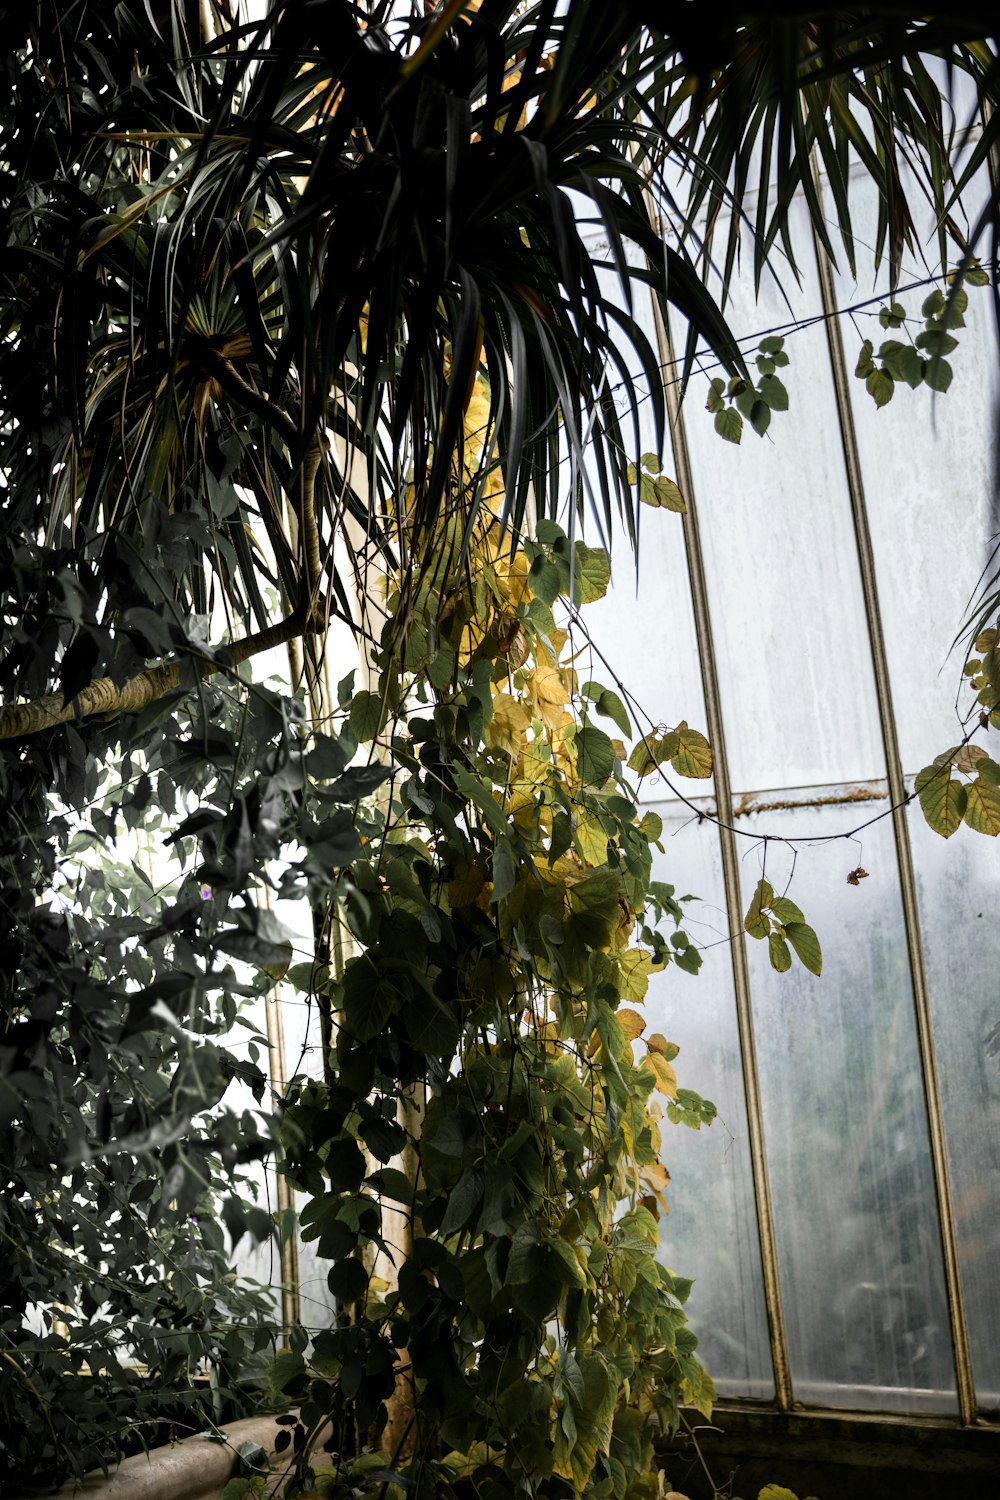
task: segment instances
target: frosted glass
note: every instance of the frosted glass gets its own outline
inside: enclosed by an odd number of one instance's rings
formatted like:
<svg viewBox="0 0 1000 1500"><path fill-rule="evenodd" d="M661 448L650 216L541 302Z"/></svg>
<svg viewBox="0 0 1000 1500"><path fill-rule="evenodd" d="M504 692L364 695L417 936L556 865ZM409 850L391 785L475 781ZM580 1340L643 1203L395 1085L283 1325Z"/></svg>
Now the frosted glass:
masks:
<svg viewBox="0 0 1000 1500"><path fill-rule="evenodd" d="M918 811L911 808L910 819L948 1156L959 1262L980 1412L994 1421L1000 1418L1000 1209L1000 1009L996 982L1000 967L1000 932L996 919L1000 890L1000 860L995 842L964 830L945 843L927 827Z"/></svg>
<svg viewBox="0 0 1000 1500"><path fill-rule="evenodd" d="M652 726L674 726L683 719L706 734L707 728L681 518L678 514L647 510L641 535L638 580L626 537L617 534L613 543L613 581L608 596L584 609L583 620L606 663L585 653L576 665L583 682L590 676L610 687L616 678L635 698L637 707L629 707L634 730L647 734ZM664 797L664 784L657 774L643 779L639 791L643 802ZM682 790L697 796L710 790L709 783L685 781Z"/></svg>
<svg viewBox="0 0 1000 1500"><path fill-rule="evenodd" d="M851 380L851 398L871 531L901 755L905 770L913 774L960 738L954 707L965 648L950 649L969 612L969 601L992 551L999 521L994 478L1000 458L996 414L1000 407L1000 361L992 296L988 289L970 288L965 329L956 330L959 346L948 358L955 376L947 393L938 396L926 389L898 388L890 404L878 410L860 380ZM880 329L877 304L842 322L846 356L852 369L864 337L871 338L877 350L883 339L904 337L903 332ZM847 306L872 293L843 276L836 281L838 306ZM930 287L899 296L914 322L912 334L921 332L920 306ZM927 275L917 262L903 266L902 285ZM874 213L874 193L859 187L859 202Z"/></svg>
<svg viewBox="0 0 1000 1500"><path fill-rule="evenodd" d="M771 970L765 943L747 939L762 1103L795 1400L853 1409L953 1412L956 1405L949 1321L943 1280L939 1232L891 824L887 818L865 832L860 844L838 842L800 849L789 893L818 931L824 953L823 976L815 979L796 962L786 975ZM756 831L808 840L852 826L853 809L808 807L746 819ZM780 894L792 873L792 851L773 843L767 849L766 877ZM744 902L749 900L761 870L760 848L743 860ZM870 876L857 887L847 884L846 875L860 859Z"/></svg>
<svg viewBox="0 0 1000 1500"><path fill-rule="evenodd" d="M823 328L819 323L788 338L789 368L780 372L790 392L790 411L776 414L763 440L746 427L739 448L722 440L714 431L712 415L702 409L706 382L694 380L685 407L701 526L733 789L739 791L873 779L884 774L863 601L835 402ZM798 289L785 269L782 276L790 307L769 277L755 305L750 277L735 287L729 319L737 335L763 331L818 312L821 298L807 251L802 257L802 286ZM795 242L809 246L802 206L793 211Z"/></svg>
<svg viewBox="0 0 1000 1500"><path fill-rule="evenodd" d="M681 1048L675 1065L681 1086L691 1088L715 1102L720 1115L710 1128L697 1131L664 1123L663 1159L672 1177L667 1193L671 1213L661 1224L661 1258L673 1271L696 1280L687 1309L701 1341L700 1352L723 1397L773 1400L774 1388L763 1294L743 1087L717 829L711 824L692 821L686 811L660 804L656 808L665 821L664 854L654 854L654 877L673 884L679 896L693 890L701 899L686 905L684 926L692 940L705 949L703 969L694 977L672 966L652 979L645 1007L650 1031L658 1029Z"/></svg>
<svg viewBox="0 0 1000 1500"><path fill-rule="evenodd" d="M683 519L680 514L638 505L638 564L623 522L617 516L610 535L599 538L592 518L586 521L587 540L611 545L612 584L607 596L582 610L583 625L607 663L585 651L577 666L582 682L592 677L610 687L616 678L637 699L637 708L629 713L635 727L644 734L651 726L674 725L684 719L705 733L706 727L699 662L686 559ZM633 312L655 350L656 338L651 299L642 286L634 287ZM641 440L639 453L626 455L632 461L657 448L649 401L639 409ZM616 274L601 274L602 290L609 300L622 307L621 289ZM656 774L644 780L639 791L644 801L664 797L665 787ZM661 458L665 472L673 478L677 472L667 438ZM620 409L624 412L624 392L615 392ZM595 241L596 253L609 253ZM696 793L706 789L692 782Z"/></svg>

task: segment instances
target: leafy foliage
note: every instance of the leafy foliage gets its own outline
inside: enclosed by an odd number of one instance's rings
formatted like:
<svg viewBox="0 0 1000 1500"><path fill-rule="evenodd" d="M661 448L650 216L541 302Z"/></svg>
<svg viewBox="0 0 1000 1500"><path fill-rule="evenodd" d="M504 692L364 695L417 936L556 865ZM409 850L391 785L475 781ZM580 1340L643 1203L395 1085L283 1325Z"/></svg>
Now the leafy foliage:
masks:
<svg viewBox="0 0 1000 1500"><path fill-rule="evenodd" d="M767 940L770 966L779 972L786 972L791 966L793 952L806 969L818 976L822 970L822 955L819 941L813 928L807 924L799 907L786 896L777 896L769 882L762 878L758 883L744 920L744 929L753 939Z"/></svg>
<svg viewBox="0 0 1000 1500"><path fill-rule="evenodd" d="M976 695L975 722L962 744L943 752L916 775L914 789L926 821L935 832L947 839L964 823L975 832L994 837L1000 832L1000 767L983 746L972 742L974 732L1000 728L1000 656L997 651L1000 623L980 630L975 638L974 649L981 654L968 658L964 673Z"/></svg>
<svg viewBox="0 0 1000 1500"><path fill-rule="evenodd" d="M307 978L331 1007L333 1042L326 1079L294 1084L282 1116L286 1175L309 1196L303 1230L333 1262L329 1284L351 1315L282 1365L277 1379L289 1399L301 1403L300 1452L327 1413L334 1419L335 1470L316 1475L323 1494L372 1489L394 1468L417 1488L469 1479L514 1493L652 1495L651 1442L658 1425L675 1424L681 1400L708 1411L713 1393L681 1311L690 1286L655 1258L668 1176L660 1161L662 1114L698 1128L715 1109L676 1082L673 1044L647 1030L641 1008L651 974L673 963L698 968L672 888L651 880L650 838L622 772L623 747L591 720L595 711L617 719L621 703L593 681L580 694L558 601L603 592L608 570L551 522L539 523L537 542L511 557L492 517L477 526L463 566L457 528L441 537L442 567L432 570L402 644L391 617L373 663L379 678L373 697L387 707L375 740L391 791L357 812L358 853L340 872L329 920L346 923L344 967ZM379 1431L405 1385L412 1425L370 1473L362 1444ZM403 1213L413 1238L404 1260L385 1236L386 1201ZM397 1258L395 1287L371 1272L373 1246ZM418 1129L397 1123L414 1089L424 1090ZM312 792L319 806L337 796L337 782ZM356 741L347 727L335 742L350 754Z"/></svg>
<svg viewBox="0 0 1000 1500"><path fill-rule="evenodd" d="M943 56L995 102L994 10L924 21L886 10L830 19L720 14L594 0L417 4L273 5L261 20L201 29L223 6L40 3L9 11L0 122L0 384L2 839L0 850L4 1243L11 1257L0 1374L8 1471L77 1474L165 1420L209 1420L197 1373L212 1363L216 1419L271 1336L269 1304L230 1281L222 1230L267 1239L271 1217L242 1195L238 1169L270 1149L267 1120L226 1100L242 1084L264 1104L259 1036L238 1059L222 1040L290 956L260 899L279 851L302 851L282 885L328 913L330 946L306 976L328 1023L329 1075L299 1086L282 1122L290 1175L315 1197L311 1221L347 1317L311 1351L298 1330L272 1372L272 1387L336 1415L343 1452L332 1486L381 1484L357 1452L398 1386L397 1332L419 1386L418 1452L438 1473L557 1493L644 1494L651 1418L711 1400L681 1309L687 1286L654 1261L659 1093L670 1120L707 1124L712 1107L675 1084L669 1041L631 1029L652 968L699 965L672 890L649 882L650 821L639 820L608 725L627 733L625 704L599 682L578 689L553 606L600 596L608 559L553 526L564 498L635 528L636 504L684 505L644 445L637 410L648 400L659 451L665 416L658 362L639 318L610 301L605 274L681 316L723 364L729 436L781 409L780 347L761 348L753 385L722 314L743 228L751 228L757 281L776 247L791 252L789 205L800 184L820 235L830 238L808 167L815 146L832 183L841 243L852 266L851 164L859 161L880 192L877 248L895 270L912 225L899 161L915 153L942 232L968 254L951 202L997 143L997 111L962 160L924 57ZM398 585L370 679L310 741L298 702L252 682L246 663L268 646L300 642L295 687L316 686L325 627L352 609L351 582L371 541ZM419 1212L430 1234L382 1304L363 1250L381 1237L381 1200ZM637 771L711 775L708 743L684 722L645 741ZM183 867L164 891L105 851L125 824L171 844ZM396 1167L398 1097L428 1080L418 1178ZM763 174L755 225L731 214L719 293L710 296L713 239L727 204L740 207L755 160ZM757 903L770 940L790 931L771 898ZM683 204L663 172L665 144L691 190ZM358 953L335 965L341 911ZM541 521L518 553L530 501ZM482 1168L503 1164L491 1199Z"/></svg>
<svg viewBox="0 0 1000 1500"><path fill-rule="evenodd" d="M784 351L784 338L773 335L761 339L756 360L759 377L756 382L737 375L728 382L719 377L711 379L706 409L715 414L715 430L724 440L739 444L742 438L744 417L748 420L756 433L763 438L770 425L772 412L788 410L788 393L782 381L775 373L776 369L789 365L789 357Z"/></svg>
<svg viewBox="0 0 1000 1500"><path fill-rule="evenodd" d="M876 357L872 340L864 340L855 370L878 407L886 405L893 397L896 383L902 382L914 389L923 383L938 393L947 392L952 380L952 368L945 356L954 352L958 342L952 330L962 328L969 299L959 276L948 294L937 288L925 298L920 311L925 321L923 330L914 337L886 339L880 346ZM884 329L906 331L907 313L902 303L894 301L880 310L879 319ZM987 284L986 273L974 266L963 278L974 286Z"/></svg>
<svg viewBox="0 0 1000 1500"><path fill-rule="evenodd" d="M145 723L125 719L117 733L65 727L0 763L4 817L0 849L0 976L3 1023L0 1076L0 1234L5 1266L0 1341L0 1450L9 1483L75 1475L141 1447L245 1413L255 1398L247 1380L270 1357L276 1330L272 1295L232 1272L230 1245L245 1236L266 1244L276 1232L271 1211L245 1174L273 1149L264 1119L266 1038L244 1026L242 1045L232 1036L246 998L261 988L228 960L235 935L252 944L259 912L241 896L249 854L240 848L240 805L223 815L230 780L253 756L253 734L243 736L227 696L215 691L184 707L175 701ZM199 875L175 866L165 886L154 888L146 853L192 796L217 806L208 832L217 856ZM67 570L31 572L31 557L19 558L18 578L44 592L66 584ZM260 822L259 806L242 803L248 844Z"/></svg>

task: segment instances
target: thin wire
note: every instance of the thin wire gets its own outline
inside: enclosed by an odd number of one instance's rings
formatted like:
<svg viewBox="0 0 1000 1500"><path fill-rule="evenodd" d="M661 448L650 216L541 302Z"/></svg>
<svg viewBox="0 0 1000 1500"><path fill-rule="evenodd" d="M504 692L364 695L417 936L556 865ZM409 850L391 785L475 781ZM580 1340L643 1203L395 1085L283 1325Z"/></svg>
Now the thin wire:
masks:
<svg viewBox="0 0 1000 1500"><path fill-rule="evenodd" d="M848 830L815 835L803 834L792 837L768 831L753 831L722 820L718 815L699 807L675 785L658 764L655 773L676 799L690 810L699 823L706 822L756 843L780 843L795 851L797 845L814 845L852 839L913 801L918 794L911 792L879 813ZM631 708L637 721L641 718L650 728L641 734L641 742L652 757L654 753L648 734L655 734L658 726L632 693L627 689L606 655L596 644L575 606L568 604L573 623L579 627L589 647L612 676L613 683ZM977 719L954 752L968 744L981 727ZM935 771L935 775L951 775L951 758Z"/></svg>

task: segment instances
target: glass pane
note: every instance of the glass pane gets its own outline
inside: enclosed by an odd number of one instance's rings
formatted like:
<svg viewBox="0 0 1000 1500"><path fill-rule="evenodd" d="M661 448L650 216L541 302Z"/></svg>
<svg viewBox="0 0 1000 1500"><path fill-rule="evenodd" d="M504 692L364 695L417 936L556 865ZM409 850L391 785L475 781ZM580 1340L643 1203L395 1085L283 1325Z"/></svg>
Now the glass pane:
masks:
<svg viewBox="0 0 1000 1500"><path fill-rule="evenodd" d="M643 510L638 579L626 536L616 534L613 541L613 583L606 598L584 608L581 617L601 655L583 653L576 666L583 682L591 677L612 688L619 681L635 701L628 706L636 736L662 725L674 726L684 719L705 734L707 729L681 518L678 514ZM663 796L665 788L658 774L644 779L639 790L643 801ZM696 796L711 791L710 783L694 781L684 783L683 790Z"/></svg>
<svg viewBox="0 0 1000 1500"><path fill-rule="evenodd" d="M645 1008L651 1030L660 1030L681 1049L676 1065L679 1082L713 1100L720 1114L710 1128L695 1132L682 1125L664 1124L663 1159L672 1177L667 1193L671 1213L661 1223L661 1257L672 1270L696 1280L687 1309L701 1341L701 1353L722 1396L773 1400L774 1389L764 1304L741 1067L717 832L713 824L692 821L686 809L656 804L664 823L664 855L654 853L654 877L672 883L680 896L692 890L701 899L686 906L685 927L693 941L706 949L704 967L695 977L673 966L652 978Z"/></svg>
<svg viewBox="0 0 1000 1500"><path fill-rule="evenodd" d="M1000 1179L1000 1015L996 977L1000 969L1000 935L995 916L1000 900L1000 871L995 843L964 830L946 843L928 828L918 811L912 809L910 818L944 1119L960 1269L980 1412L993 1420L1000 1418L1000 1278L996 1275L1000 1246L997 1189Z"/></svg>
<svg viewBox="0 0 1000 1500"><path fill-rule="evenodd" d="M857 843L806 844L843 828L850 811L840 807L807 807L761 815L761 831L803 841L789 893L818 931L823 948L823 977L813 977L795 959L788 974L771 970L765 942L747 939L767 1153L777 1232L779 1263L795 1398L800 1402L866 1410L954 1411L956 1405L949 1324L941 1263L940 1240L891 822L883 818ZM780 894L790 879L794 856L786 845L767 846L766 877ZM744 900L748 903L762 868L759 847L743 861ZM870 876L855 888L845 878L861 862Z"/></svg>
<svg viewBox="0 0 1000 1500"><path fill-rule="evenodd" d="M963 648L950 649L969 613L969 600L991 555L998 527L994 478L1000 453L995 415L1000 404L1000 362L993 302L988 288L968 288L967 328L956 330L959 346L949 357L954 379L946 394L936 395L925 387L898 389L889 404L878 410L860 380L851 380L851 396L872 538L901 755L906 772L913 774L959 739L954 705L964 657ZM842 321L846 356L852 369L865 336L878 348L884 339L918 335L924 327L919 311L930 286L898 295L909 316L902 331L880 329L877 303ZM836 282L838 305L846 307L872 293L842 276ZM925 279L926 273L914 260L902 271L901 284ZM870 186L859 192L859 201L873 216L876 202Z"/></svg>
<svg viewBox="0 0 1000 1500"><path fill-rule="evenodd" d="M701 680L689 585L682 515L639 504L637 521L639 532L638 566L625 526L616 517L610 538L598 535L598 527L588 517L586 527L589 542L610 542L612 558L612 586L606 598L585 607L581 620L607 662L585 656L578 667L583 681L590 675L610 687L614 675L638 701L630 717L642 733L661 723L673 726L683 719L706 732ZM652 346L657 347L651 300L637 286L632 308ZM626 456L637 463L643 455L657 449L649 402L640 408L641 451ZM608 299L620 306L623 300L617 275L604 275L601 286ZM642 791L648 796L664 796L664 785L657 776L644 781ZM667 439L667 451L660 455L665 473L674 478L675 468ZM621 389L615 394L624 418L627 392ZM645 383L636 375L637 387L645 390Z"/></svg>
<svg viewBox="0 0 1000 1500"><path fill-rule="evenodd" d="M707 382L695 379L685 408L702 534L733 788L736 792L871 779L884 775L884 760L874 700L868 639L840 437L824 330L818 322L788 339L790 411L777 414L763 440L746 425L739 448L716 435L711 414L702 409ZM795 242L803 246L801 289L783 274L790 307L769 278L755 304L750 280L736 285L729 322L739 336L757 331L750 351L765 332L820 311L820 298L802 206L793 212Z"/></svg>

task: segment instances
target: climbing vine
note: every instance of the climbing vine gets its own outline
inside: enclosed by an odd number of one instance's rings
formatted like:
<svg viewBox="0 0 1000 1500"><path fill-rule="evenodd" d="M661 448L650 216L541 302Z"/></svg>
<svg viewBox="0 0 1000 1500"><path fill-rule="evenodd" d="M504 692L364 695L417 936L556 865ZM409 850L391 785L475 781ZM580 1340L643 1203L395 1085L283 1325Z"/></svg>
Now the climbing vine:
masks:
<svg viewBox="0 0 1000 1500"><path fill-rule="evenodd" d="M562 602L584 606L607 590L609 558L546 520L516 553L487 505L463 550L464 517L451 520L414 595L388 590L388 621L368 689L341 688L341 727L310 748L309 828L352 826L356 847L335 876L317 870L315 853L295 872L325 904L328 950L345 961L300 965L288 975L329 1011L331 1041L324 1078L295 1081L281 1118L287 1178L306 1197L302 1234L317 1243L343 1316L306 1346L304 1334L278 1361L273 1382L300 1413L287 1444L328 1493L380 1488L392 1472L418 1491L467 1480L507 1494L654 1495L653 1436L675 1425L681 1401L708 1413L714 1394L682 1310L691 1284L656 1257L669 1177L661 1161L665 1117L699 1129L716 1111L674 1075L675 1045L648 1026L642 1007L651 974L674 964L696 972L702 960L683 929L684 904L650 873L661 822L638 807L621 738L632 729L619 695L594 680L580 684ZM686 775L710 775L708 744L683 723L650 748ZM330 1419L326 1463L309 1440ZM390 1207L406 1228L391 1241L385 1223ZM356 765L359 744L371 746L368 766ZM346 812L361 785L374 795Z"/></svg>

